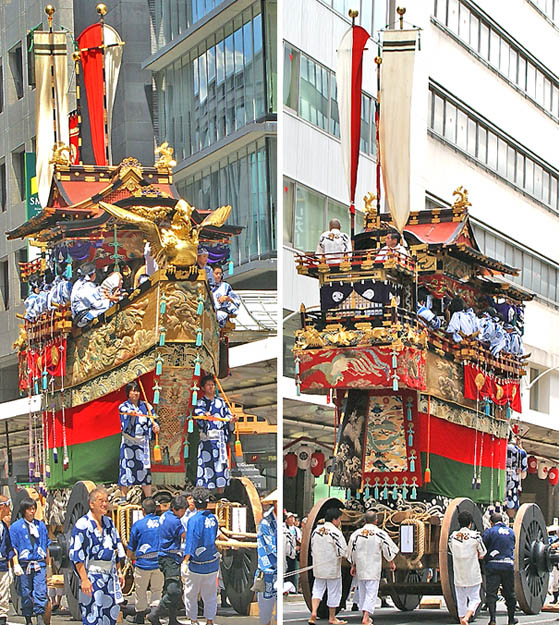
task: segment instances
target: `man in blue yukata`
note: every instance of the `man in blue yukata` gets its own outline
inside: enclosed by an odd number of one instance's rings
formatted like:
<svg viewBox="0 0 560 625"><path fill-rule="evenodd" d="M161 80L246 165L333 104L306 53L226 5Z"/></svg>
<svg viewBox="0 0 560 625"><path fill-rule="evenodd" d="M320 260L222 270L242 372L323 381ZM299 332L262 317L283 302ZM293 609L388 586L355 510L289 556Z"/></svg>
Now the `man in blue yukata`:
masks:
<svg viewBox="0 0 560 625"><path fill-rule="evenodd" d="M158 605L162 592L164 580L163 574L159 568L158 557L160 542L160 519L156 514L156 502L150 497L143 500L142 505L144 517L135 522L132 526L127 550L129 558L135 560L134 572L135 604L136 614L132 622L139 624L144 624L148 606L147 593L150 588L150 606L154 607Z"/></svg>
<svg viewBox="0 0 560 625"><path fill-rule="evenodd" d="M207 625L213 625L217 610L218 575L220 556L216 545L216 541L219 529L217 517L207 509L209 498L208 490L197 486L192 493L195 502L197 513L189 519L186 536L183 562L181 566L181 571L185 584L184 592L186 613L192 625L198 622L198 596L200 595L204 608L203 615Z"/></svg>
<svg viewBox="0 0 560 625"><path fill-rule="evenodd" d="M0 494L0 625L6 625L9 611L10 593L10 583L11 575L10 566L15 572L15 552L12 546L9 530L9 522L11 515L11 502L9 498ZM18 573L22 572L21 568L18 564Z"/></svg>
<svg viewBox="0 0 560 625"><path fill-rule="evenodd" d="M172 499L169 510L164 513L160 520L160 544L158 558L159 567L163 574L164 578L163 596L158 606L152 609L147 618L152 625L161 625L160 617L168 615L169 619L169 625L181 625L177 619L177 614L181 600L181 573L180 566L183 559L183 553L181 546L184 530L181 520L187 508L187 499L183 496L177 496Z"/></svg>
<svg viewBox="0 0 560 625"><path fill-rule="evenodd" d="M29 498L25 498L21 501L19 511L22 518L12 524L9 531L12 545L15 550L17 557L18 566L14 567L14 572L18 578L17 588L21 599L21 610L27 624L32 623L32 616L37 616L38 625L44 625L44 614L48 601L46 579L46 570L48 557L48 549L50 542L47 529L44 523L35 519L37 508L36 502Z"/></svg>
<svg viewBox="0 0 560 625"><path fill-rule="evenodd" d="M230 316L236 314L239 308L241 301L239 297L233 290L230 284L223 281L223 268L219 266L215 266L213 271L214 281L214 285L212 289L218 323L220 327L224 327Z"/></svg>
<svg viewBox="0 0 560 625"><path fill-rule="evenodd" d="M270 625L277 598L277 523L276 519L277 509L277 491L275 491L262 500L262 504L270 506L263 516L257 528L257 546L258 566L257 575L262 574L264 578L264 590L257 593L259 612L260 625Z"/></svg>
<svg viewBox="0 0 560 625"><path fill-rule="evenodd" d="M70 550L70 561L74 563L75 569L80 579L80 588L79 599L83 625L90 625L99 623L105 625L115 625L120 609L119 604L123 601L122 588L124 581L120 562L125 559L125 551L113 521L107 516L108 504L108 494L104 488L94 488L89 495L89 512L78 520L72 531Z"/></svg>
<svg viewBox="0 0 560 625"><path fill-rule="evenodd" d="M99 286L95 284L96 270L93 263L87 263L79 269L81 277L74 283L70 297L72 317L76 326L80 328L84 327L94 319L109 309L112 304L121 298L117 295L107 295L102 293Z"/></svg>
<svg viewBox="0 0 560 625"><path fill-rule="evenodd" d="M215 285L213 272L210 266L208 266L208 259L209 253L207 249L203 247L199 247L198 251L197 262L199 269L204 269L207 279L209 285L211 288Z"/></svg>
<svg viewBox="0 0 560 625"><path fill-rule="evenodd" d="M196 486L211 489L216 489L218 493L222 493L225 487L229 485L230 481L227 447L235 427L236 416L232 415L225 401L215 395L215 383L212 375L204 375L199 382L203 395L199 400L193 414L197 418L196 423L200 431L200 441L198 449L197 472Z"/></svg>

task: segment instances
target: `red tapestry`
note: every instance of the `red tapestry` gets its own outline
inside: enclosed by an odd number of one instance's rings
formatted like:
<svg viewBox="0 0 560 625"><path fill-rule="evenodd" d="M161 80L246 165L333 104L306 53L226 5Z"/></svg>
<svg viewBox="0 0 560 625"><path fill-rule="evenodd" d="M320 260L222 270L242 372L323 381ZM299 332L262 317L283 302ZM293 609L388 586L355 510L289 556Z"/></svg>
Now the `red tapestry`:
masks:
<svg viewBox="0 0 560 625"><path fill-rule="evenodd" d="M60 341L54 342L47 345L40 350L29 349L20 353L19 357L19 386L20 390L26 390L29 386L33 387L35 379L41 388L41 377L45 369L50 377L60 377L64 375L66 359L66 339L61 339Z"/></svg>
<svg viewBox="0 0 560 625"><path fill-rule="evenodd" d="M86 92L92 144L94 154L95 164L100 165L107 165L105 146L104 93L103 70L102 30L101 23L91 25L82 32L77 39L81 53L80 58L83 70L83 78Z"/></svg>
<svg viewBox="0 0 560 625"><path fill-rule="evenodd" d="M392 367L391 346L374 347L332 348L311 350L300 353L300 370L301 390L338 388L359 389L382 388L392 388L394 371ZM423 351L410 347L405 347L397 356L397 371L399 388L404 388L426 390L426 377L425 373L426 359Z"/></svg>
<svg viewBox="0 0 560 625"><path fill-rule="evenodd" d="M520 381L496 377L471 364L464 364L464 394L465 398L473 400L481 400L488 398L497 405L504 406L508 401L513 411L521 413Z"/></svg>

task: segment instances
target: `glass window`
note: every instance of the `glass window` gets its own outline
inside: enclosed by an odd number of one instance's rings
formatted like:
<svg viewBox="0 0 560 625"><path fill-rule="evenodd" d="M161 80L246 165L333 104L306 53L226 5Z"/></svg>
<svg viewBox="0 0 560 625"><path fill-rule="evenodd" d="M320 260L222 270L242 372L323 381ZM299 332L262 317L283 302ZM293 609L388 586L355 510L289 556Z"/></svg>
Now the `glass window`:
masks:
<svg viewBox="0 0 560 625"><path fill-rule="evenodd" d="M366 153L370 152L369 151L369 143L370 133L369 129L370 111L370 106L371 102L366 96L362 94L361 126L360 129L360 150Z"/></svg>
<svg viewBox="0 0 560 625"><path fill-rule="evenodd" d="M318 65L308 58L303 55L301 56L300 89L300 114L303 118L317 126L326 130L328 126L327 122L328 118L328 73L326 69Z"/></svg>
<svg viewBox="0 0 560 625"><path fill-rule="evenodd" d="M284 85L283 89L284 105L297 111L298 97L298 75L299 77L298 66L300 57L299 53L289 46L284 46L284 64L283 68L284 74Z"/></svg>
<svg viewBox="0 0 560 625"><path fill-rule="evenodd" d="M454 143L456 139L456 118L457 110L455 106L448 102L445 102L445 137Z"/></svg>
<svg viewBox="0 0 560 625"><path fill-rule="evenodd" d="M495 170L497 169L497 136L492 132L488 131L488 144L487 161L487 165L491 168Z"/></svg>
<svg viewBox="0 0 560 625"><path fill-rule="evenodd" d="M510 47L504 39L500 39L500 63L499 67L500 71L503 75L507 77L509 73Z"/></svg>
<svg viewBox="0 0 560 625"><path fill-rule="evenodd" d="M459 5L458 0L448 0L447 25L453 33L458 34L459 12Z"/></svg>
<svg viewBox="0 0 560 625"><path fill-rule="evenodd" d="M517 84L522 90L526 90L527 84L527 78L526 74L527 68L527 64L526 60L523 56L519 55L518 58L518 63Z"/></svg>
<svg viewBox="0 0 560 625"><path fill-rule="evenodd" d="M433 94L433 120L432 127L435 131L441 135L443 135L444 117L444 100L436 94Z"/></svg>
<svg viewBox="0 0 560 625"><path fill-rule="evenodd" d="M550 174L543 170L542 177L542 199L546 204L550 204Z"/></svg>
<svg viewBox="0 0 560 625"><path fill-rule="evenodd" d="M459 147L464 150L467 150L467 115L458 109L457 114L457 137L456 142Z"/></svg>
<svg viewBox="0 0 560 625"><path fill-rule="evenodd" d="M533 193L538 199L542 199L542 176L543 172L542 167L535 163L534 168L534 184Z"/></svg>
<svg viewBox="0 0 560 625"><path fill-rule="evenodd" d="M500 38L496 32L490 30L490 52L489 61L494 67L499 68L500 64Z"/></svg>
<svg viewBox="0 0 560 625"><path fill-rule="evenodd" d="M525 167L525 189L528 193L533 194L534 170L534 163L528 158L526 158Z"/></svg>
<svg viewBox="0 0 560 625"><path fill-rule="evenodd" d="M552 208L557 209L558 203L558 178L555 176L551 176L550 185L551 183L550 190L550 204Z"/></svg>
<svg viewBox="0 0 560 625"><path fill-rule="evenodd" d="M294 244L295 248L305 251L314 251L321 233L325 230L325 213L326 207L325 196L315 192L300 185L296 186L296 197L294 217Z"/></svg>
<svg viewBox="0 0 560 625"><path fill-rule="evenodd" d="M512 82L516 83L517 79L517 67L518 55L516 51L512 48L510 48L509 74L507 75Z"/></svg>
<svg viewBox="0 0 560 625"><path fill-rule="evenodd" d="M484 59L489 59L489 45L490 31L487 25L481 21L480 28L480 47L479 51L481 55Z"/></svg>
<svg viewBox="0 0 560 625"><path fill-rule="evenodd" d="M487 160L487 130L479 125L478 130L478 141L477 158L485 164Z"/></svg>
<svg viewBox="0 0 560 625"><path fill-rule="evenodd" d="M467 131L467 150L472 156L476 156L476 147L477 127L476 123L472 120L468 118L467 126L468 130Z"/></svg>
<svg viewBox="0 0 560 625"><path fill-rule="evenodd" d="M536 91L535 92L536 86L536 72L535 68L531 63L527 63L527 92L530 97L534 99Z"/></svg>
<svg viewBox="0 0 560 625"><path fill-rule="evenodd" d="M507 149L507 171L506 176L511 182L515 182L515 173L516 153L514 149L508 146Z"/></svg>
<svg viewBox="0 0 560 625"><path fill-rule="evenodd" d="M468 43L470 38L469 34L470 30L470 12L468 8L460 2L459 9L459 29L458 33L460 38L464 41Z"/></svg>
<svg viewBox="0 0 560 625"><path fill-rule="evenodd" d="M516 155L516 162L515 183L521 188L525 187L524 186L525 162L525 157L521 153L517 152Z"/></svg>
<svg viewBox="0 0 560 625"><path fill-rule="evenodd" d="M470 44L473 49L478 52L479 50L479 33L480 21L475 15L471 13L470 18Z"/></svg>
<svg viewBox="0 0 560 625"><path fill-rule="evenodd" d="M329 129L330 133L337 137L340 137L340 129L339 112L337 98L337 85L335 79L331 79L330 84L331 88L330 109L330 122Z"/></svg>
<svg viewBox="0 0 560 625"><path fill-rule="evenodd" d="M293 229L294 207L294 182L285 179L283 187L283 240L285 244L293 244Z"/></svg>
<svg viewBox="0 0 560 625"><path fill-rule="evenodd" d="M507 146L506 142L501 139L498 139L498 173L505 177L507 172Z"/></svg>
<svg viewBox="0 0 560 625"><path fill-rule="evenodd" d="M536 91L535 96L538 103L542 105L544 104L544 77L541 71L536 70Z"/></svg>
<svg viewBox="0 0 560 625"><path fill-rule="evenodd" d="M435 0L435 5L434 12L435 16L438 20L444 24L446 24L447 6L447 0Z"/></svg>
<svg viewBox="0 0 560 625"><path fill-rule="evenodd" d="M11 49L8 53L8 61L14 87L17 99L23 98L23 70L22 47L20 42L18 45Z"/></svg>

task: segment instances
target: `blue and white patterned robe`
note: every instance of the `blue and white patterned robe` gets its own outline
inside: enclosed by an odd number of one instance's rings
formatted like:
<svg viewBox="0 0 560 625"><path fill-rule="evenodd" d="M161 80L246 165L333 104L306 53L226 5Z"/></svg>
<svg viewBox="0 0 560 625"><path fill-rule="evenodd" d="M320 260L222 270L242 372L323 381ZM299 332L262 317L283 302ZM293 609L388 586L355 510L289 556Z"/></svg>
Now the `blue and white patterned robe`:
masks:
<svg viewBox="0 0 560 625"><path fill-rule="evenodd" d="M106 311L111 305L111 301L103 297L99 287L87 277L82 277L75 282L72 289L70 301L71 301L71 311L75 322L78 327L84 327L88 323Z"/></svg>
<svg viewBox="0 0 560 625"><path fill-rule="evenodd" d="M140 401L138 407L128 400L119 405L122 437L120 450L119 471L119 477L118 484L124 486L147 485L152 483L150 455L150 441L153 435L153 429L152 422L148 415L148 409L145 402ZM142 412L144 416L131 417L132 412Z"/></svg>
<svg viewBox="0 0 560 625"><path fill-rule="evenodd" d="M235 315L239 308L241 301L239 297L228 283L223 281L218 285L214 285L212 289L217 318L220 327L223 327L227 321L230 315ZM217 298L224 296L230 297L232 301L220 303Z"/></svg>
<svg viewBox="0 0 560 625"><path fill-rule="evenodd" d="M277 523L273 508L270 508L264 515L259 524L257 530L257 541L258 571L264 572L265 589L263 595L265 599L276 599L276 590L275 586L277 577Z"/></svg>
<svg viewBox="0 0 560 625"><path fill-rule="evenodd" d="M210 489L223 488L229 485L230 477L228 462L227 448L234 426L233 422L199 420L197 424L200 431L200 441L198 449L197 476L196 486L200 486ZM202 416L207 413L224 418L231 418L231 414L225 402L221 398L208 399L204 397L199 399L196 407L192 413L196 416Z"/></svg>
<svg viewBox="0 0 560 625"><path fill-rule="evenodd" d="M54 280L51 286L47 299L47 309L51 310L57 306L66 306L70 301L72 286L71 282L66 279L62 276L57 276Z"/></svg>
<svg viewBox="0 0 560 625"><path fill-rule="evenodd" d="M125 559L125 551L112 520L106 516L102 517L102 532L98 529L97 524L91 512L78 520L72 531L70 551L70 559L74 564L83 563L86 568L88 577L94 589L89 597L80 591L79 596L83 625L115 625L120 610L119 604L123 599L116 568L116 559ZM95 561L104 561L110 564L110 571L100 571L96 566Z"/></svg>

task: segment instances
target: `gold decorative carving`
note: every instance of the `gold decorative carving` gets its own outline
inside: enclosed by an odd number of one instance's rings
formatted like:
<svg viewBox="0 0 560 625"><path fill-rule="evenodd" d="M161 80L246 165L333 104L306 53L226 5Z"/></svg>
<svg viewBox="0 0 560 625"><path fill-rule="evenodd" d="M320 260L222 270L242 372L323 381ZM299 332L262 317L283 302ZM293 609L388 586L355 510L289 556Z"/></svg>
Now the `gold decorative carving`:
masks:
<svg viewBox="0 0 560 625"><path fill-rule="evenodd" d="M143 176L143 171L142 164L136 158L132 157L127 157L122 160L119 166L119 178L124 179L127 174L131 171L140 181Z"/></svg>
<svg viewBox="0 0 560 625"><path fill-rule="evenodd" d="M468 201L468 190L461 185L453 191L453 195L457 196L452 206L453 209L463 210L473 205Z"/></svg>
<svg viewBox="0 0 560 625"><path fill-rule="evenodd" d="M167 340L193 340L196 329L199 324L198 317L196 312L197 306L197 293L195 289L187 289L182 285L178 288L166 289L167 305L167 312L165 320L167 335Z"/></svg>
<svg viewBox="0 0 560 625"><path fill-rule="evenodd" d="M49 163L65 167L69 167L71 163L71 148L67 145L62 142L56 142L53 146L53 151Z"/></svg>
<svg viewBox="0 0 560 625"><path fill-rule="evenodd" d="M169 264L178 267L188 267L196 265L199 233L204 227L211 226L221 227L227 219L231 211L231 206L222 206L211 213L197 226L193 224L192 215L193 207L183 200L179 200L169 214L165 222L152 216L146 217L137 206L132 206L126 209L104 202L99 203L101 208L117 219L136 226L143 232L150 243L152 253L159 267L164 268ZM173 213L170 225L168 218Z"/></svg>
<svg viewBox="0 0 560 625"><path fill-rule="evenodd" d="M160 173L167 173L167 169L168 170L176 166L176 161L172 157L174 149L170 146L169 146L168 142L165 142L155 149L155 155L160 155L160 158L155 162L155 166L159 174Z"/></svg>
<svg viewBox="0 0 560 625"><path fill-rule="evenodd" d="M324 347L326 343L325 342L318 330L313 327L309 327L304 330L300 330L296 331L296 348L303 349L315 347Z"/></svg>
<svg viewBox="0 0 560 625"><path fill-rule="evenodd" d="M377 196L371 192L367 192L369 193L363 198L364 202L365 214L365 219L364 228L367 230L376 228L378 224L378 217L376 201L377 201Z"/></svg>
<svg viewBox="0 0 560 625"><path fill-rule="evenodd" d="M23 348L27 345L27 333L24 325L19 325L19 332L18 336L16 340L12 345L12 349L18 351Z"/></svg>

